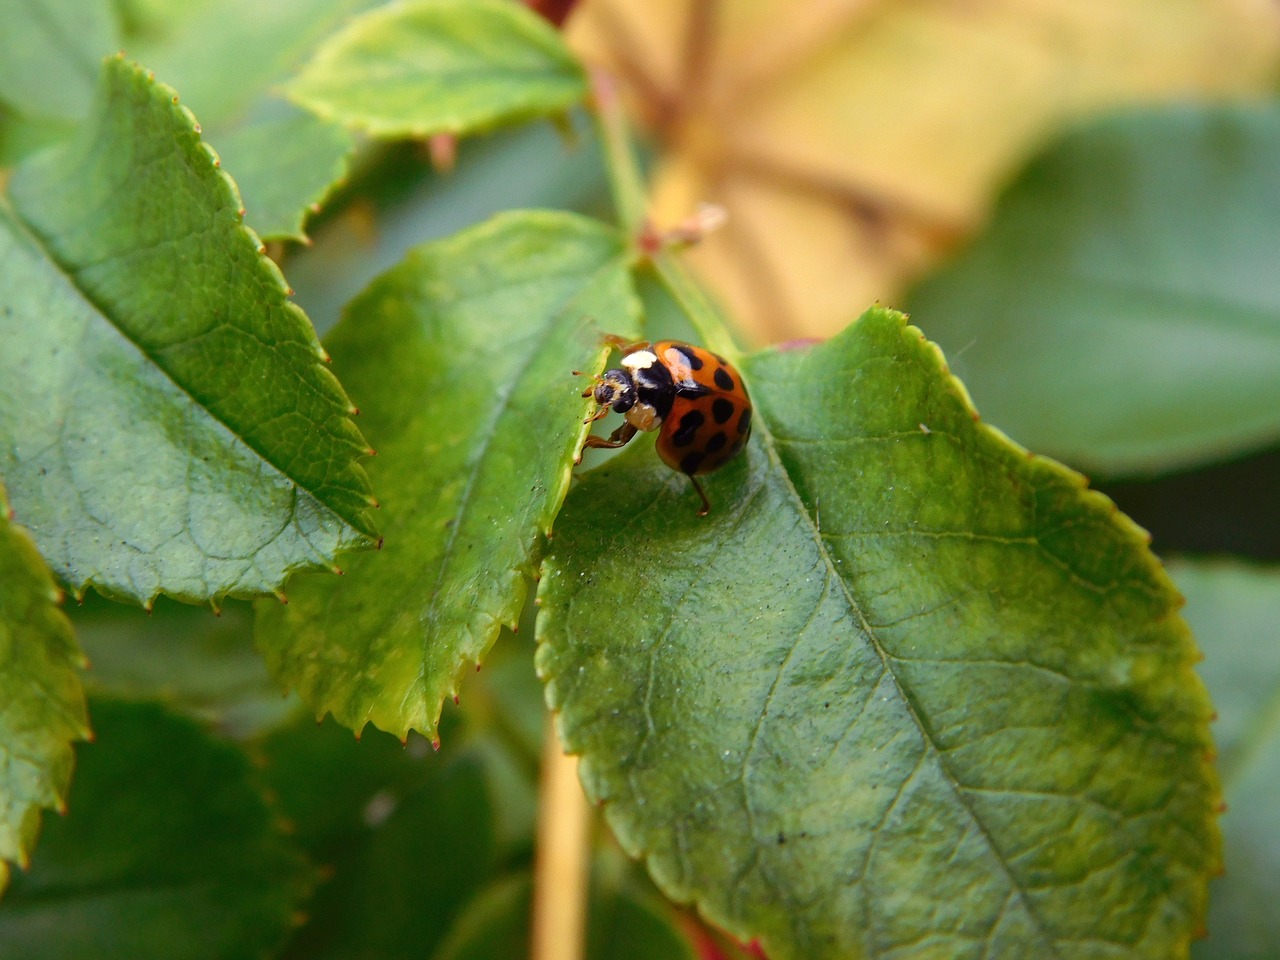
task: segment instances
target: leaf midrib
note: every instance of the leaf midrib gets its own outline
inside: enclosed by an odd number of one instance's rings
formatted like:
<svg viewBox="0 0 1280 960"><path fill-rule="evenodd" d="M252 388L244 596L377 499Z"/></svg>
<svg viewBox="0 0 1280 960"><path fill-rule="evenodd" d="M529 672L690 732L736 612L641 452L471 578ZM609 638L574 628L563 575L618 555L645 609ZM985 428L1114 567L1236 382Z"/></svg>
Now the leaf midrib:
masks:
<svg viewBox="0 0 1280 960"><path fill-rule="evenodd" d="M42 236L31 227L16 209L9 207L14 215L6 218L7 222L27 236L41 257L90 308L95 318L99 318L138 353L145 361L210 420L220 425L233 437L291 483L295 490L304 491L330 514L363 536L372 539L372 535L352 519L338 512L335 508L227 422L212 411L205 402L177 379L168 367L130 335L77 280L77 273L67 268L52 253ZM100 263L122 258L125 254L118 254L96 262ZM313 384L302 382L308 389L315 393ZM291 508L291 513L296 514L296 505ZM207 335L208 331L202 331L200 335Z"/></svg>
<svg viewBox="0 0 1280 960"><path fill-rule="evenodd" d="M827 576L839 582L841 591L850 610L856 618L873 650L880 661L885 676L889 677L900 697L928 752L932 753L936 763L957 803L963 808L1004 872L1011 890L1021 903L1031 921L1056 958L1063 957L1055 939L1014 876L1011 866L986 825L968 801L959 783L945 761L945 755L931 735L907 690L891 665L893 659L882 646L872 626L844 580L788 471L782 463L766 416L758 416L755 422L757 435L763 443L773 473L781 476L786 491L795 509L803 518L827 570Z"/></svg>
<svg viewBox="0 0 1280 960"><path fill-rule="evenodd" d="M470 473L452 518L449 538L441 555L434 589L419 621L436 625L438 602L446 571L461 533L462 522L471 504L471 499L481 467L488 457L493 441L503 418L540 351L572 304L609 269L624 266L621 256L611 256L588 274L572 274L586 277L572 292L547 313L546 321L533 340L537 348L527 351L515 376L509 378L498 403L492 407L493 412L470 459L476 466ZM415 684L422 685L426 680L427 659L423 655ZM460 658L454 670L455 678L461 666ZM471 621L465 625L469 634L472 630Z"/></svg>

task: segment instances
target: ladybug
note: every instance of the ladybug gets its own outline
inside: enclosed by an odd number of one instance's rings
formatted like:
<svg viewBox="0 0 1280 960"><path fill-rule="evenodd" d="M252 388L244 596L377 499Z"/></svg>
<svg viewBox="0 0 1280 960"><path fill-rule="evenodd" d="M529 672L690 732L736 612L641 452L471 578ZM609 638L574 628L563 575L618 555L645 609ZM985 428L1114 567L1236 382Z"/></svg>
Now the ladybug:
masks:
<svg viewBox="0 0 1280 960"><path fill-rule="evenodd" d="M616 448L624 446L637 432L659 430L656 449L665 464L688 476L703 504L697 515L706 516L711 506L696 476L717 469L740 452L749 438L753 413L751 402L740 374L725 358L704 348L673 340L629 343L611 335L605 339L623 354L619 367L607 370L582 396L593 397L600 408L586 423L601 419L612 410L624 415L625 421L607 439L588 435L584 447Z"/></svg>

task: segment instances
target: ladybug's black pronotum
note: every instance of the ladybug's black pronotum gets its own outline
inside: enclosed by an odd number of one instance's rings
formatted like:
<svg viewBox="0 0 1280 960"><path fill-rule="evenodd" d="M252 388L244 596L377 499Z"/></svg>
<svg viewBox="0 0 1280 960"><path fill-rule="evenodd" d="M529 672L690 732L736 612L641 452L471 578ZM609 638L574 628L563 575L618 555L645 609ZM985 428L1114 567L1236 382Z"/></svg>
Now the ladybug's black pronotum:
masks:
<svg viewBox="0 0 1280 960"><path fill-rule="evenodd" d="M600 419L612 411L623 414L625 421L606 439L588 435L585 447L623 447L639 431L659 430L656 449L666 464L688 476L702 502L699 517L710 511L710 503L696 477L720 467L743 449L751 431L752 405L740 374L724 357L700 347L676 341L626 343L619 338L609 336L608 341L622 350L620 367L607 370L583 396L593 398L600 408L587 422Z"/></svg>

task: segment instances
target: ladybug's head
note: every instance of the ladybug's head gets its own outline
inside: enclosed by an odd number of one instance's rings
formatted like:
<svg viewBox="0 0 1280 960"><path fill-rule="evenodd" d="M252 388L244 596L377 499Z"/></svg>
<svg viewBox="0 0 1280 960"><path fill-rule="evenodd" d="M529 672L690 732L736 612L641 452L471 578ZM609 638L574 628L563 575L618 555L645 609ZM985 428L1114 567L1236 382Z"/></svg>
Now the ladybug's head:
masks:
<svg viewBox="0 0 1280 960"><path fill-rule="evenodd" d="M636 389L630 373L626 370L614 368L606 371L596 384L593 393L596 403L603 407L610 407L618 413L624 413L634 406L636 399Z"/></svg>

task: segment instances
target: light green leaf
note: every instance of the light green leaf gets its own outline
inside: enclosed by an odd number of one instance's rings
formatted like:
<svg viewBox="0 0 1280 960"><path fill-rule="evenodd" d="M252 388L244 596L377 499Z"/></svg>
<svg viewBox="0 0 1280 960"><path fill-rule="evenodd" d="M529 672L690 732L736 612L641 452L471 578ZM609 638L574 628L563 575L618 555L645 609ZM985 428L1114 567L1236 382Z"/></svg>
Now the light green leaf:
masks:
<svg viewBox="0 0 1280 960"><path fill-rule="evenodd" d="M252 607L245 602L229 602L216 615L207 608L183 605L160 598L150 612L88 596L68 612L92 668L83 678L91 693L127 699L161 700L176 712L185 712L216 726L221 733L242 738L277 726L300 713L298 699L283 697L252 644Z"/></svg>
<svg viewBox="0 0 1280 960"><path fill-rule="evenodd" d="M286 90L292 98L320 115L385 137L421 137L440 132L465 133L562 111L586 98L586 75L555 30L534 13L512 0L409 0L366 13L328 41Z"/></svg>
<svg viewBox="0 0 1280 960"><path fill-rule="evenodd" d="M25 226L0 209L0 468L18 510L49 563L78 592L90 583L106 593L147 603L160 591L188 601L271 591L295 568L331 565L337 550L368 544L376 534L367 479L356 459L367 447L349 418L351 405L322 360L324 354L303 313L288 300L284 280L240 221L238 199L169 89L119 59L108 60L95 117L67 145L39 155L15 172L10 193Z"/></svg>
<svg viewBox="0 0 1280 960"><path fill-rule="evenodd" d="M770 958L1182 958L1203 916L1207 875L1218 864L1217 787L1207 762L1209 703L1191 668L1197 650L1176 611L1177 595L1132 524L1064 467L1028 454L979 422L936 349L896 313L876 308L822 347L757 355L744 368L759 415L748 453L705 481L714 511L701 521L686 479L662 466L647 447L628 452L586 475L565 504L540 582L539 663L567 750L581 755L582 782L630 854L643 857L660 888L744 941L758 937Z"/></svg>
<svg viewBox="0 0 1280 960"><path fill-rule="evenodd" d="M246 203L245 219L264 238L304 240L304 221L327 198L333 187L347 175L349 158L355 148L353 137L343 128L282 103L273 103L266 116L213 131L213 142L227 170L232 173Z"/></svg>
<svg viewBox="0 0 1280 960"><path fill-rule="evenodd" d="M9 860L26 867L39 829L41 808L63 808L73 765L72 742L90 736L84 698L76 668L83 661L70 626L58 606L62 596L27 535L11 522L4 492L0 487L0 894L6 886Z"/></svg>
<svg viewBox="0 0 1280 960"><path fill-rule="evenodd" d="M354 301L327 341L336 363L367 413L365 424L379 451L372 473L388 493L383 518L387 544L379 554L353 558L343 579L303 577L290 584L288 606L267 602L258 607L258 639L272 670L314 708L359 731L367 722L400 736L412 728L433 737L442 699L457 694L462 672L478 662L504 625L515 625L535 563L534 543L550 526L570 481L570 460L586 429L581 420L589 407L571 370L598 367L605 352L595 320L626 333L634 329L636 306L626 271L626 251L617 233L573 214L533 213L505 215L446 240L422 246Z"/></svg>
<svg viewBox="0 0 1280 960"><path fill-rule="evenodd" d="M49 119L77 120L89 107L96 84L101 58L118 50L121 43L112 0L6 0L0 4L0 100L19 113Z"/></svg>
<svg viewBox="0 0 1280 960"><path fill-rule="evenodd" d="M81 749L68 816L48 823L28 874L15 875L7 900L0 902L0 954L25 960L88 958L95 960L203 960L262 957L279 946L315 877L253 784L247 760L239 750L206 736L193 722L175 717L153 704L126 704L94 699L92 709L98 741Z"/></svg>
<svg viewBox="0 0 1280 960"><path fill-rule="evenodd" d="M1273 908L1280 893L1280 837L1275 828L1276 794L1280 787L1280 568L1252 568L1239 563L1181 561L1170 565L1170 573L1187 598L1185 613L1206 655L1200 669L1220 714L1214 730L1220 747L1220 766L1228 807L1223 819L1225 874L1212 884L1207 940L1196 945L1193 955L1199 960L1262 960L1273 956L1280 941L1280 919Z"/></svg>
<svg viewBox="0 0 1280 960"><path fill-rule="evenodd" d="M303 240L303 221L346 174L354 143L352 136L339 125L296 110L273 95L276 89L315 49L317 45L355 12L373 5L376 0L292 0L286 3L263 3L256 0L205 0L140 11L137 35L129 37L129 52L176 88L202 125L204 137L218 152L243 195L247 221L263 238Z"/></svg>
<svg viewBox="0 0 1280 960"><path fill-rule="evenodd" d="M1069 136L1035 161L1001 199L989 231L959 261L921 286L909 300L914 320L946 348L986 416L1020 441L1076 464L1112 474L1157 472L1210 461L1280 439L1280 278L1272 253L1280 244L1280 165L1280 107L1183 106L1112 117Z"/></svg>

